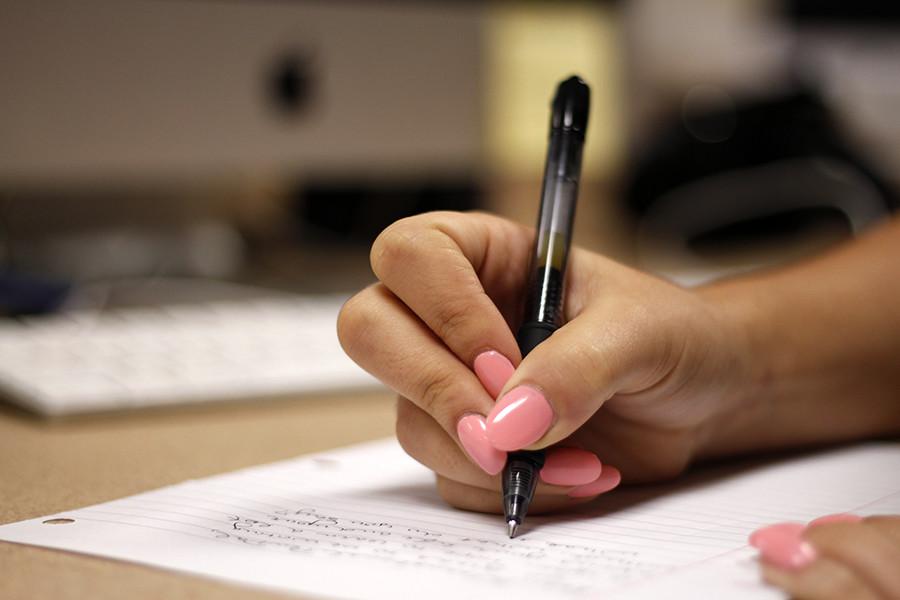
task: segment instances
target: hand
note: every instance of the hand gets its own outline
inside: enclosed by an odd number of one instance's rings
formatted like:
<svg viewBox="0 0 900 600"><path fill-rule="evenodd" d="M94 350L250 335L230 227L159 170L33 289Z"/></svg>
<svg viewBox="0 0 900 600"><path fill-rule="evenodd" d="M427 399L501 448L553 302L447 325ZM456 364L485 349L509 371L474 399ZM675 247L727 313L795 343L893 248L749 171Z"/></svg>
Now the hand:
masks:
<svg viewBox="0 0 900 600"><path fill-rule="evenodd" d="M570 259L564 310L565 325L522 360L512 330L519 322L534 233L526 228L490 215L445 213L423 214L394 223L377 238L371 252L372 269L380 281L346 302L337 324L340 340L349 357L399 393L397 435L406 452L437 473L439 491L448 502L465 509L500 511L499 476L508 450L551 447L532 511L558 509L593 497L618 483L619 471L627 481L668 479L680 473L711 439L715 419L739 420L745 367L740 333L709 299L583 250L573 249Z"/></svg>
<svg viewBox="0 0 900 600"><path fill-rule="evenodd" d="M883 516L863 518L843 514L824 517L813 521L807 526L794 523L783 523L763 528L752 535L749 542L761 551L763 577L769 583L783 589L793 598L813 600L839 599L844 600L900 599L900 516Z"/></svg>

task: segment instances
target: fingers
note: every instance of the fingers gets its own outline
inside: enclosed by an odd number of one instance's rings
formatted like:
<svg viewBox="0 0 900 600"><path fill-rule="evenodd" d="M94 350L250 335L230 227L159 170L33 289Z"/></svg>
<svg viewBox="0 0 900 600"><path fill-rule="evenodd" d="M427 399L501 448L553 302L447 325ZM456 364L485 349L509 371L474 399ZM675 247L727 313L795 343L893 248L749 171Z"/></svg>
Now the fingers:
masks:
<svg viewBox="0 0 900 600"><path fill-rule="evenodd" d="M651 385L653 381L664 378L671 361L660 336L646 334L647 317L634 312L606 311L602 304L588 309L558 330L523 359L487 418L489 438L497 448L509 451L524 448L542 448L558 442L569 436L585 423L614 393Z"/></svg>
<svg viewBox="0 0 900 600"><path fill-rule="evenodd" d="M792 597L824 599L829 598L900 598L900 575L896 567L900 562L900 517L871 517L864 519L851 515L841 514L816 519L807 526L791 523L773 525L754 532L749 542L761 551L764 579L788 591Z"/></svg>
<svg viewBox="0 0 900 600"><path fill-rule="evenodd" d="M798 573L788 571L764 564L762 568L762 576L765 581L782 589L792 598L799 600L878 600L879 596L842 563L825 558L822 558Z"/></svg>
<svg viewBox="0 0 900 600"><path fill-rule="evenodd" d="M502 462L499 467L486 469L480 464L477 452L467 452L474 460L468 460L457 445L430 415L409 400L401 396L397 402L397 412L396 433L399 443L410 456L441 476L458 481L472 487L476 487L488 490L498 490L500 485L499 473L505 461L505 453L502 453ZM491 459L485 459L489 464Z"/></svg>
<svg viewBox="0 0 900 600"><path fill-rule="evenodd" d="M403 301L465 365L471 367L479 354L492 349L517 364L520 354L510 326L482 283L482 277L489 283L498 301L513 310L513 299L520 292L526 271L529 254L530 236L524 228L494 217L451 213L430 213L397 221L378 236L372 248L371 262L374 273L398 298Z"/></svg>
<svg viewBox="0 0 900 600"><path fill-rule="evenodd" d="M401 445L408 454L427 467L443 477L469 487L478 488L497 494L501 487L499 472L502 466L489 472L477 466L477 461L470 462L453 441L428 414L407 399L399 397L397 407L397 436ZM621 478L617 468L602 465L595 454L576 448L553 448L548 453L547 460L536 489L536 497L549 496L593 497L610 490L617 486Z"/></svg>
<svg viewBox="0 0 900 600"><path fill-rule="evenodd" d="M338 335L345 352L363 368L426 411L453 440L457 439L457 428L459 420L468 413L487 414L493 405L493 401L472 371L455 356L383 285L377 284L364 290L349 300L342 309L338 321Z"/></svg>
<svg viewBox="0 0 900 600"><path fill-rule="evenodd" d="M499 514L503 514L502 499L499 491L470 486L460 482L439 475L437 477L437 489L442 498L449 504L455 507L472 511ZM575 498L565 495L536 494L529 508L529 515L562 511L570 509L593 499L596 495L580 498Z"/></svg>
<svg viewBox="0 0 900 600"><path fill-rule="evenodd" d="M844 564L877 593L886 598L900 596L900 545L883 531L868 520L864 520L860 523L832 523L809 528L804 536L813 546L819 555Z"/></svg>

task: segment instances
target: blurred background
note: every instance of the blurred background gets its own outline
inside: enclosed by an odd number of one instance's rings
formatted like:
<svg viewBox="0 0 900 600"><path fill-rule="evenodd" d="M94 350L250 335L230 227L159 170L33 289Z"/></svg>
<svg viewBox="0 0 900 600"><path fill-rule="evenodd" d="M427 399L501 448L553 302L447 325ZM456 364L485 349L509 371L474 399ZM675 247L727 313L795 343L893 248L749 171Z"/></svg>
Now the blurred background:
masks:
<svg viewBox="0 0 900 600"><path fill-rule="evenodd" d="M558 80L579 73L594 92L575 242L688 285L802 257L857 234L896 209L900 178L900 9L895 2L795 0L645 0L589 2L206 0L98 0L30 2L6 0L0 21L0 274L0 308L10 326L42 324L32 316L266 297L275 290L297 294L349 293L370 282L367 249L379 230L400 217L435 209L485 209L531 225L537 213L551 97ZM158 314L128 313L145 331L166 329ZM25 355L10 341L0 364Z"/></svg>
<svg viewBox="0 0 900 600"><path fill-rule="evenodd" d="M184 0L90 0L82 2L5 2L0 27L0 181L3 273L72 287L131 278L178 276L250 280L294 288L353 290L369 277L360 254L381 228L402 215L439 208L484 208L530 223L535 216L545 149L549 100L556 82L574 71L588 80L594 92L581 207L582 242L629 262L653 261L742 262L734 254L776 235L787 246L791 236L842 235L858 230L893 207L900 169L900 39L894 3L751 0L635 0L628 2L411 2ZM42 310L39 305L7 306L10 312ZM664 236L672 237L664 248L648 248Z"/></svg>

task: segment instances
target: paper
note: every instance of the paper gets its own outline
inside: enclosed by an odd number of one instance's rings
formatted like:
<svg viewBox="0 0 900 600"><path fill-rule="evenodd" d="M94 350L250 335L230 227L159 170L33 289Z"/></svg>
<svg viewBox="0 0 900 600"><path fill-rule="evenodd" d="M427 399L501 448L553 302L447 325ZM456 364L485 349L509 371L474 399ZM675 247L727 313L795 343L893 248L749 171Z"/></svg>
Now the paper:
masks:
<svg viewBox="0 0 900 600"><path fill-rule="evenodd" d="M614 598L780 598L780 593L760 583L754 556L745 539L758 526L785 520L805 521L824 514L849 511L861 514L900 513L900 443L873 443L761 465L704 471L673 485L616 490L575 514L529 518L519 538L508 540L501 517L451 510L436 496L431 473L407 457L394 441L384 441L281 462L185 483L94 506L0 527L0 539L110 557L245 584L320 596L355 598L409 598L514 597L518 599L583 598L586 594Z"/></svg>

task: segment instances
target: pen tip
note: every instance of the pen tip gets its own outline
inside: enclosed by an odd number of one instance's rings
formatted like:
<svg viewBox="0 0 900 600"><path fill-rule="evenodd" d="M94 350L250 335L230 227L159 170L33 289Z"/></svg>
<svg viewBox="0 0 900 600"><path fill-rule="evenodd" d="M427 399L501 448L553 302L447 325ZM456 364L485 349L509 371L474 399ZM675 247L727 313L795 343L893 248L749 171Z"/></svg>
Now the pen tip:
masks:
<svg viewBox="0 0 900 600"><path fill-rule="evenodd" d="M511 519L507 522L508 528L508 535L510 539L514 538L516 534L518 527L518 523L515 519Z"/></svg>

